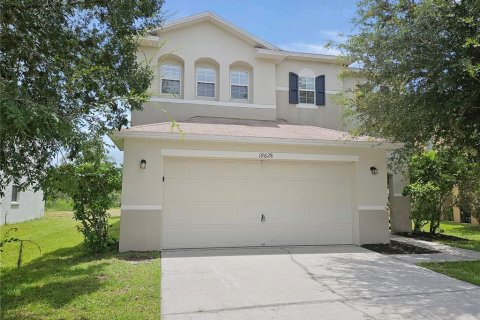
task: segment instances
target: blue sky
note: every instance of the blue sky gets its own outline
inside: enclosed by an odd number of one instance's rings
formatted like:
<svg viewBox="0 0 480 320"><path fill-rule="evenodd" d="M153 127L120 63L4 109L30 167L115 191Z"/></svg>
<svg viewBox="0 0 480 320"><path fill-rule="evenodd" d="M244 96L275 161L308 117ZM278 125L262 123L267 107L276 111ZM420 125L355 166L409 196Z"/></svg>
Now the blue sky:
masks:
<svg viewBox="0 0 480 320"><path fill-rule="evenodd" d="M351 20L355 14L356 6L356 0L291 0L287 1L283 0L243 0L239 1L217 0L166 0L163 8L170 21L205 11L211 11L241 28L266 41L284 50L304 52L333 54L337 53L335 49L327 49L323 47L327 41L341 42L343 38L338 34L349 34L352 29ZM111 156L119 163L123 162L123 153L114 147L109 149Z"/></svg>
<svg viewBox="0 0 480 320"><path fill-rule="evenodd" d="M243 0L239 1L217 0L166 0L163 8L167 13L169 20L173 20L208 10L217 14L229 21L266 41L286 50L317 53L335 53L333 49L327 50L323 47L328 40L341 41L340 33L347 34L351 32L352 26L350 22L355 13L356 7L356 1L352 0L302 0L279 0L275 1L269 0Z"/></svg>

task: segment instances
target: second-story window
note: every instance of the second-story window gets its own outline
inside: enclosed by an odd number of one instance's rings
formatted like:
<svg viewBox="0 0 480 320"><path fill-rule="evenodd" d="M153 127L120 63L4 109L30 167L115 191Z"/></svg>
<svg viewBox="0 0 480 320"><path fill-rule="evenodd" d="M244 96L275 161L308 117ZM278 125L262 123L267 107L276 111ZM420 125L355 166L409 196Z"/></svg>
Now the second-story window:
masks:
<svg viewBox="0 0 480 320"><path fill-rule="evenodd" d="M180 94L181 86L181 66L174 64L162 64L160 70L161 68L161 93L166 94L171 94L176 95Z"/></svg>
<svg viewBox="0 0 480 320"><path fill-rule="evenodd" d="M248 98L249 73L247 71L243 71L233 70L230 74L231 93L231 97L232 99L236 99L247 100Z"/></svg>
<svg viewBox="0 0 480 320"><path fill-rule="evenodd" d="M197 76L196 74L197 82L197 96L202 97L215 97L216 72L215 69L203 67L199 67L197 70Z"/></svg>
<svg viewBox="0 0 480 320"><path fill-rule="evenodd" d="M314 104L315 102L315 80L314 78L306 77L299 77L299 82L298 80L299 86L298 85L299 95L299 103L310 104Z"/></svg>

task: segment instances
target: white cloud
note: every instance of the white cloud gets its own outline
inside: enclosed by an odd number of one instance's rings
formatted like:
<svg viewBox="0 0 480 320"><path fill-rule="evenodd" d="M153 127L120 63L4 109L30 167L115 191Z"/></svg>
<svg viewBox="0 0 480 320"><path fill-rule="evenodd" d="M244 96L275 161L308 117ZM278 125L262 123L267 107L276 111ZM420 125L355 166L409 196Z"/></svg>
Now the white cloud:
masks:
<svg viewBox="0 0 480 320"><path fill-rule="evenodd" d="M321 30L318 32L320 36L324 38L324 40L328 41L332 41L336 43L342 43L346 41L346 39L345 35L344 35L337 30Z"/></svg>
<svg viewBox="0 0 480 320"><path fill-rule="evenodd" d="M325 45L321 44L316 44L299 42L295 42L293 43L289 43L281 45L279 47L284 50L289 51L307 53L323 54L332 55L340 55L341 51L336 48L332 47L325 47Z"/></svg>

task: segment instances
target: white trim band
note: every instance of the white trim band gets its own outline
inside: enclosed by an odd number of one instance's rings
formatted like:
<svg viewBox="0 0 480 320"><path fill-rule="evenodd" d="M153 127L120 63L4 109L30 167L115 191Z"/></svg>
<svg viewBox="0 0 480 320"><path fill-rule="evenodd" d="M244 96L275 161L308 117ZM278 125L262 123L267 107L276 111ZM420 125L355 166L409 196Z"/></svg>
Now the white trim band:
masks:
<svg viewBox="0 0 480 320"><path fill-rule="evenodd" d="M275 105L256 104L237 102L220 101L208 100L199 100L183 99L179 99L165 98L157 96L150 97L150 102L162 102L167 103L184 104L205 105L227 107L253 108L254 109L276 109Z"/></svg>
<svg viewBox="0 0 480 320"><path fill-rule="evenodd" d="M360 205L359 207L358 205L358 210L361 211L384 211L386 210L386 206L382 206L364 205Z"/></svg>
<svg viewBox="0 0 480 320"><path fill-rule="evenodd" d="M289 91L289 88L287 87L281 86L277 86L276 89L276 91ZM339 90L326 90L325 92L328 94L335 94L340 93L343 91Z"/></svg>
<svg viewBox="0 0 480 320"><path fill-rule="evenodd" d="M132 205L123 205L122 203L121 208L121 210L162 210L162 205L140 205L136 204Z"/></svg>
<svg viewBox="0 0 480 320"><path fill-rule="evenodd" d="M302 161L318 161L341 162L359 162L359 156L347 155L337 155L315 154L278 153L274 152L270 152L267 150L264 152L250 152L228 151L202 150L174 149L162 149L160 154L164 157L176 157L199 158L237 159L262 160L279 160Z"/></svg>

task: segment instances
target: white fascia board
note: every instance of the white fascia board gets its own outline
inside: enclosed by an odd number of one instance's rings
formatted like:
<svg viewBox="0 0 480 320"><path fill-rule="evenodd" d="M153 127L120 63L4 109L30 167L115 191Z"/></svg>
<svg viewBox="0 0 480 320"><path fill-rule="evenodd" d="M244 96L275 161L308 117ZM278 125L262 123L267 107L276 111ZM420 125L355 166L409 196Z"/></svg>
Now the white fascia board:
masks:
<svg viewBox="0 0 480 320"><path fill-rule="evenodd" d="M342 92L342 90L326 90L324 91L328 94L337 94ZM276 91L289 91L289 88L288 87L280 86L276 86Z"/></svg>
<svg viewBox="0 0 480 320"><path fill-rule="evenodd" d="M151 47L159 47L160 45L160 39L158 36L148 35L145 37L143 37L139 38L139 42L140 46Z"/></svg>
<svg viewBox="0 0 480 320"><path fill-rule="evenodd" d="M202 150L176 149L162 149L160 154L164 157L175 157L198 158L225 159L237 159L256 160L273 161L277 160L300 161L317 161L340 162L358 162L359 157L354 155L336 155L314 154L283 153L273 152L252 152L230 151Z"/></svg>
<svg viewBox="0 0 480 320"><path fill-rule="evenodd" d="M207 100L179 99L167 98L156 96L150 98L149 102L161 102L166 103L185 104L208 105L214 106L229 107L247 108L260 109L276 109L276 105L255 104L249 103L233 102L217 101Z"/></svg>
<svg viewBox="0 0 480 320"><path fill-rule="evenodd" d="M185 133L184 134L172 133L138 132L140 131L130 132L113 132L113 139L123 139L127 138L134 139L154 139L172 141L220 142L224 142L248 144L260 144L283 145L321 146L341 147L372 148L390 150L394 150L403 147L403 144L399 144L383 142L367 141L342 141L320 140L291 139L277 138L248 137L230 136L206 135L197 135Z"/></svg>

